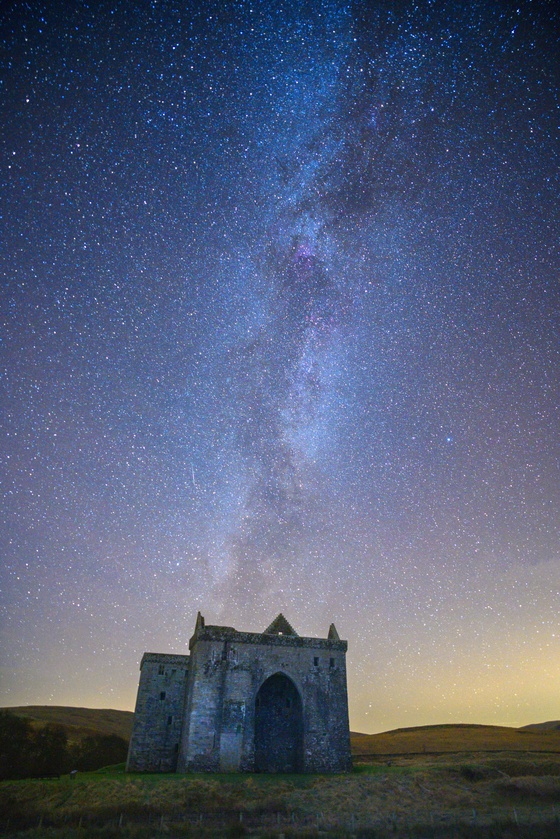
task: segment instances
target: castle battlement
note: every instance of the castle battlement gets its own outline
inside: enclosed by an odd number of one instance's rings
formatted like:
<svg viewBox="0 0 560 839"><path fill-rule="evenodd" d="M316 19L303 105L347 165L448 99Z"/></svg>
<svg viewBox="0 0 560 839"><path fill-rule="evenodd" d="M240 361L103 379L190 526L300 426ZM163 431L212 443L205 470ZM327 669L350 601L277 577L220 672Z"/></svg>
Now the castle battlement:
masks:
<svg viewBox="0 0 560 839"><path fill-rule="evenodd" d="M141 670L145 663L162 663L169 666L176 664L180 666L188 665L189 655L181 655L147 652L143 655L140 666Z"/></svg>
<svg viewBox="0 0 560 839"><path fill-rule="evenodd" d="M189 645L190 650L195 643L202 641L223 642L269 646L299 647L314 649L347 651L347 641L313 638L309 637L280 635L268 635L264 633L238 632L227 627L207 626L199 633L191 638Z"/></svg>

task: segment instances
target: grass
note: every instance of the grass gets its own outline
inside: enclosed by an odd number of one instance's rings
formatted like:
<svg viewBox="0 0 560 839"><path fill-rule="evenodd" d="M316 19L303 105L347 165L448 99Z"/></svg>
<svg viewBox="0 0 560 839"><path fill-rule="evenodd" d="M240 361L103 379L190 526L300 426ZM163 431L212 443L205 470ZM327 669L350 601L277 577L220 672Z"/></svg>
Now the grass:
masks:
<svg viewBox="0 0 560 839"><path fill-rule="evenodd" d="M127 774L123 764L59 779L0 782L0 833L20 839L85 839L90 836L102 839L147 839L156 835L204 837L250 835L264 837L326 836L333 837L444 837L494 839L501 837L560 836L560 732L553 726L533 731L490 726L443 726L399 730L377 735L352 734L355 770L347 775ZM109 734L106 724L129 724L131 717L119 719L120 712L59 709L47 720Z"/></svg>
<svg viewBox="0 0 560 839"><path fill-rule="evenodd" d="M388 765L380 761L359 764L347 775L205 775L126 774L122 765L58 780L26 780L0 783L0 833L6 825L53 830L53 839L65 839L66 833L82 825L81 838L102 830L138 831L139 838L149 819L152 825L177 823L171 835L226 836L236 826L260 836L271 835L316 835L319 828L323 835L390 836L437 836L444 826L455 825L457 836L504 836L487 832L492 825L507 825L513 820L519 831L529 824L538 824L539 836L545 836L548 823L556 824L556 802L560 802L560 756L513 752L497 756L480 753L396 758ZM470 825L472 832L461 834L462 825ZM277 833L265 833L279 826Z"/></svg>

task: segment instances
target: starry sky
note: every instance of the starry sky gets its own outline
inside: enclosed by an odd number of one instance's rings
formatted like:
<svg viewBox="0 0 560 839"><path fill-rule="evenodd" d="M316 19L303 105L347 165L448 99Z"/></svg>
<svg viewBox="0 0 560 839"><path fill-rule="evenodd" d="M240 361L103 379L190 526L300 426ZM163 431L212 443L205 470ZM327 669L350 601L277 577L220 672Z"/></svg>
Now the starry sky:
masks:
<svg viewBox="0 0 560 839"><path fill-rule="evenodd" d="M559 393L559 22L553 2L303 0L110 0L49 3L30 1L5 6L2 15L0 205L2 475L0 705L51 704L133 709L142 652L186 652L199 608L208 622L261 632L281 610L300 635L326 637L331 620L347 641L351 728L369 732L414 725L454 722L517 725L560 718Z"/></svg>

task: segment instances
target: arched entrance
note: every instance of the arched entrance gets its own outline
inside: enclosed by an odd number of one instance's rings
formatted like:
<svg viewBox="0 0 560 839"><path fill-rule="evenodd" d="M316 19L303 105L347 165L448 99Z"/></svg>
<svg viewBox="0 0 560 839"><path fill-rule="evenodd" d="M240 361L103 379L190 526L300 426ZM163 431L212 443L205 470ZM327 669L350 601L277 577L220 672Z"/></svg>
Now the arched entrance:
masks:
<svg viewBox="0 0 560 839"><path fill-rule="evenodd" d="M301 698L293 682L285 674L277 673L266 680L258 692L255 703L255 772L298 772L303 770L303 715Z"/></svg>

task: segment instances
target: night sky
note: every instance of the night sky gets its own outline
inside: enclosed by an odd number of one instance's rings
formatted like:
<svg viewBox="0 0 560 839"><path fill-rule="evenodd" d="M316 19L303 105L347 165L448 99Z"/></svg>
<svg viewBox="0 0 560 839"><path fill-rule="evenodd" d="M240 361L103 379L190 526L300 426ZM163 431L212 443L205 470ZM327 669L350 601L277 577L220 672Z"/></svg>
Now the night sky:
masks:
<svg viewBox="0 0 560 839"><path fill-rule="evenodd" d="M2 15L0 218L2 467L0 705L53 704L133 709L143 651L185 653L199 608L208 623L261 632L281 610L300 635L326 637L331 620L349 644L348 665L351 728L363 731L445 722L520 724L560 718L559 393L559 19L552 2L306 2L287 0L88 2L16 2Z"/></svg>

